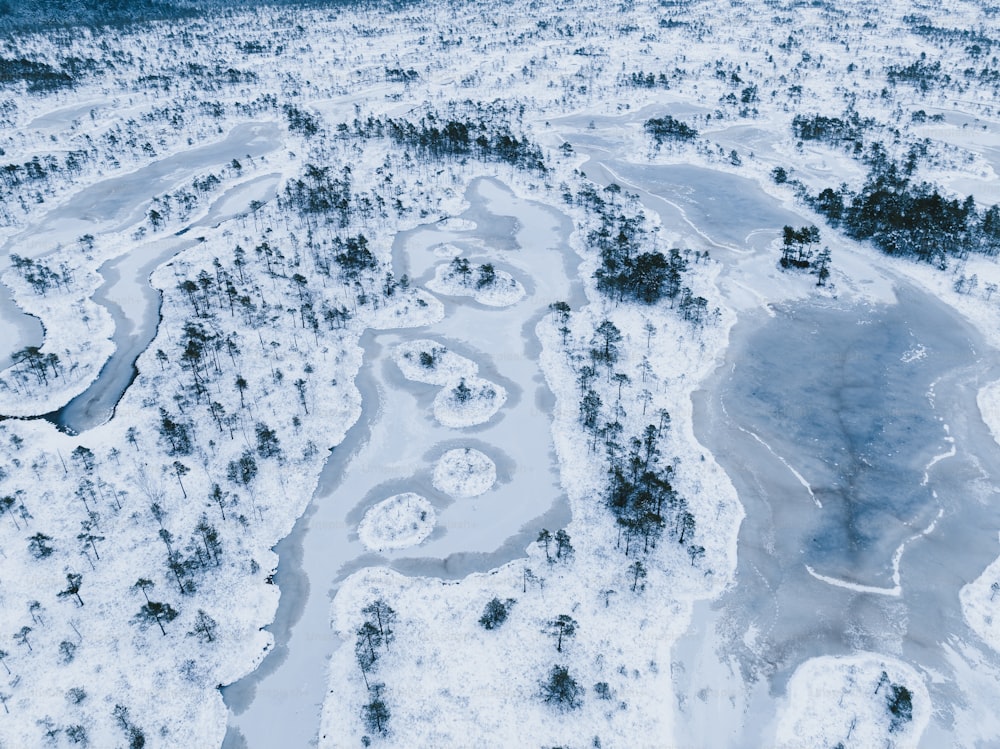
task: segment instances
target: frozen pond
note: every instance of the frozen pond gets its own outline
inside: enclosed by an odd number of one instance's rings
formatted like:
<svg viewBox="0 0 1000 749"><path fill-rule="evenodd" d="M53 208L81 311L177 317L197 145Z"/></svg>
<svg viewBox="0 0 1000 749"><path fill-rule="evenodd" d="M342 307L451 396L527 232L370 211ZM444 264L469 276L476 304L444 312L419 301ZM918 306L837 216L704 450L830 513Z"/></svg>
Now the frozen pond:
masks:
<svg viewBox="0 0 1000 749"><path fill-rule="evenodd" d="M736 255L723 254L718 258L727 263L741 253L764 250L779 234L784 225L803 225L808 220L785 208L774 198L761 191L755 181L742 176L686 164L637 164L599 148L591 148L577 144L577 149L591 157L584 167L588 177L600 184L616 183L631 192L638 194L648 208L658 213L664 225L670 232L680 234L690 249L729 250Z"/></svg>
<svg viewBox="0 0 1000 749"><path fill-rule="evenodd" d="M459 578L473 571L490 569L521 555L541 527L559 528L569 520L550 437L550 395L537 364L539 345L533 329L552 301L583 302L574 257L566 244L571 228L567 218L548 208L515 198L500 182L479 179L468 188L464 230L429 225L398 235L394 245L394 268L420 284L432 277L436 266L451 261L445 244L458 249L474 266L487 261L508 272L526 287L527 297L507 308L489 308L463 297L445 298L446 317L440 322L423 328L367 332L362 340L366 358L356 381L363 397L363 416L328 459L312 502L290 536L275 547L281 560L275 578L282 594L273 631L277 645L255 673L222 691L232 713L226 747L306 746L316 736L327 677L326 663L338 644L329 628L329 603L341 579L362 566L386 564L404 573ZM501 385L508 393L507 402L488 423L463 429L444 428L433 419L431 405L439 387L405 380L390 354L401 342L429 338L478 363L479 375ZM439 525L419 547L380 554L366 552L355 531L366 510L388 497L411 490L432 501ZM452 499L433 488L432 468L443 453L463 446L481 451L497 464L497 482L492 490L473 498Z"/></svg>
<svg viewBox="0 0 1000 749"><path fill-rule="evenodd" d="M923 744L932 747L989 715L977 715L976 685L965 676L970 668L1000 678L1000 661L964 624L958 597L961 587L978 576L996 556L1000 513L993 476L1000 476L1000 454L979 415L975 397L980 385L998 376L998 358L957 314L934 298L900 284L897 304L853 307L801 304L780 309L774 320L741 322L725 365L696 400L696 432L730 475L747 512L740 532L737 585L713 606L712 646L734 660L738 674L733 685L749 688L750 709L741 732L722 745L752 747L767 743L766 729L791 672L807 658L866 650L898 656L924 674L936 709ZM719 705L692 701L687 716L692 728ZM700 645L690 638L677 646L677 657L682 664ZM697 688L698 678L689 666L682 680Z"/></svg>

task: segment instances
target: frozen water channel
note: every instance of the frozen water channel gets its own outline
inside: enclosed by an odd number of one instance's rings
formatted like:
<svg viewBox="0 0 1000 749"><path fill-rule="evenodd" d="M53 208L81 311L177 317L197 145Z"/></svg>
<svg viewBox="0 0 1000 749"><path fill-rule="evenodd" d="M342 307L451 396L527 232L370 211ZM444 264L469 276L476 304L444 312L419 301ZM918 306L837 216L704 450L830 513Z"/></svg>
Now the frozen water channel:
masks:
<svg viewBox="0 0 1000 749"><path fill-rule="evenodd" d="M0 249L0 256L4 261L12 252L36 259L44 256L60 245L68 244L84 234L99 235L123 230L143 221L150 199L234 159L254 158L274 151L281 144L281 130L276 122L250 122L237 125L220 141L176 153L127 174L102 180L82 189L27 228L9 239ZM11 353L29 345L41 345L43 332L37 319L23 313L13 300L7 287L0 285L0 367L9 366ZM112 261L107 268L118 280L118 286L110 292L112 304L108 306L120 330L140 321L145 328L155 327L159 315L139 311L125 315L118 300L146 304L149 296L146 277L139 277L131 270L119 273L115 268L117 261ZM129 256L140 256L144 268L151 270L191 242L154 242ZM228 193L216 200L207 217L219 222L232 213L232 196ZM246 189L236 185L232 193L244 193ZM135 264L136 258L122 260L123 265ZM93 423L81 423L80 428L89 428ZM115 340L121 350L122 341Z"/></svg>
<svg viewBox="0 0 1000 749"><path fill-rule="evenodd" d="M570 220L551 209L519 199L496 180L476 180L466 192L470 207L457 223L427 225L398 235L393 247L396 276L406 273L419 285L433 277L435 267L450 261L454 247L475 266L489 261L524 284L528 296L508 308L490 308L463 297L444 297L446 318L430 327L368 332L361 341L366 354L357 382L363 397L363 416L328 459L312 502L288 538L275 547L281 561L274 579L282 594L273 631L277 645L253 674L222 691L232 713L225 747L263 749L279 746L307 746L317 735L330 655L338 645L329 628L329 604L341 580L355 570L368 565L388 565L404 573L456 578L497 566L520 555L542 526L560 527L570 520L551 443L549 413L551 397L537 364L539 345L533 329L552 301L583 302L574 258L567 244ZM485 424L462 429L444 428L432 418L432 401L439 388L406 380L391 357L394 346L416 339L431 339L478 364L480 376L499 384L509 393L504 407ZM357 526L367 509L388 497L411 490L431 500L438 517L437 529L419 547L380 554L368 553L357 538ZM479 497L452 499L433 488L431 471L444 452L465 446L481 451L497 464L497 484Z"/></svg>
<svg viewBox="0 0 1000 749"><path fill-rule="evenodd" d="M57 412L55 419L59 426L77 434L109 420L122 396L136 375L135 362L156 336L159 320L160 292L151 286L149 279L156 268L204 239L191 233L191 229L214 226L246 213L251 200L268 201L274 197L280 177L277 172L249 179L228 189L213 202L205 216L189 225L176 235L145 242L128 253L103 263L99 271L105 282L94 294L94 300L106 308L112 316L115 324L115 351L102 368L98 379L85 391Z"/></svg>

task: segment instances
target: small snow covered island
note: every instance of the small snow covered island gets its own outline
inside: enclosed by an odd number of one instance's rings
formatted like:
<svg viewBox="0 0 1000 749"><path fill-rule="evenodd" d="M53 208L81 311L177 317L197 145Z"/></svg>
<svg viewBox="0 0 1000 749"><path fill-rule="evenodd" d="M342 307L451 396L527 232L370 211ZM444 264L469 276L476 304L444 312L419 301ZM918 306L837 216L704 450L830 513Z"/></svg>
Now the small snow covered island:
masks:
<svg viewBox="0 0 1000 749"><path fill-rule="evenodd" d="M915 4L778 0L452 1L330 0L71 0L0 3L0 748L155 749L626 747L929 748L1000 747L1000 9L983 0Z"/></svg>

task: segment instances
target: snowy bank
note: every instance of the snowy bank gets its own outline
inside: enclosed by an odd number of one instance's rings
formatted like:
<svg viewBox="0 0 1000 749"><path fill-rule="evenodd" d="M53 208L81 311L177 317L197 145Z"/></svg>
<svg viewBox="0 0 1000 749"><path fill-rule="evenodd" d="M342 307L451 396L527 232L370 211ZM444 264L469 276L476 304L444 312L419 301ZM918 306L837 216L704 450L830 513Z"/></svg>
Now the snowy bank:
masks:
<svg viewBox="0 0 1000 749"><path fill-rule="evenodd" d="M1000 556L984 570L982 575L961 589L960 593L963 615L969 626L993 649L1000 652Z"/></svg>

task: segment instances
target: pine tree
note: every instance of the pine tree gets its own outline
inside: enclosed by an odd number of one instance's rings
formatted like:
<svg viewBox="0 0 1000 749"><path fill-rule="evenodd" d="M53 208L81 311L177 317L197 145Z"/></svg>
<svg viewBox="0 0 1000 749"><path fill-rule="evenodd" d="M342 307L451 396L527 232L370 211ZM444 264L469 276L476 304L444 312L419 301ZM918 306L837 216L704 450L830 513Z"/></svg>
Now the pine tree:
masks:
<svg viewBox="0 0 1000 749"><path fill-rule="evenodd" d="M555 619L548 622L547 627L550 635L557 639L557 652L561 652L561 647L564 638L570 638L575 636L578 624L573 618L565 614L561 614Z"/></svg>
<svg viewBox="0 0 1000 749"><path fill-rule="evenodd" d="M217 622L203 610L199 608L192 630L188 632L188 636L195 636L202 642L213 642L217 635Z"/></svg>
<svg viewBox="0 0 1000 749"><path fill-rule="evenodd" d="M562 711L572 710L580 707L582 703L582 697L585 691L570 675L566 667L559 665L552 667L547 680L541 683L541 694L543 701Z"/></svg>
<svg viewBox="0 0 1000 749"><path fill-rule="evenodd" d="M82 584L82 575L70 573L66 575L67 583L67 588L56 595L61 598L75 596L81 608L84 604L80 596L79 591Z"/></svg>

